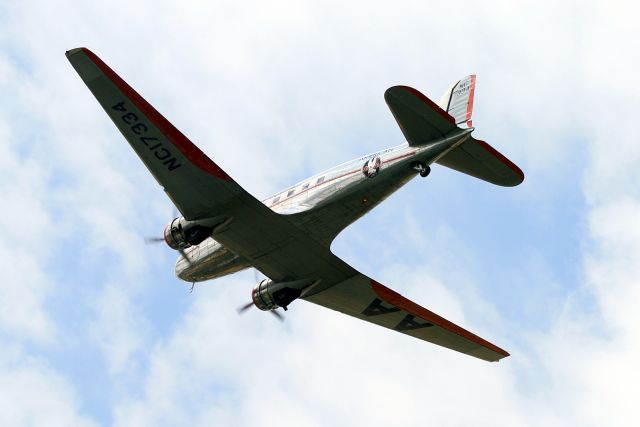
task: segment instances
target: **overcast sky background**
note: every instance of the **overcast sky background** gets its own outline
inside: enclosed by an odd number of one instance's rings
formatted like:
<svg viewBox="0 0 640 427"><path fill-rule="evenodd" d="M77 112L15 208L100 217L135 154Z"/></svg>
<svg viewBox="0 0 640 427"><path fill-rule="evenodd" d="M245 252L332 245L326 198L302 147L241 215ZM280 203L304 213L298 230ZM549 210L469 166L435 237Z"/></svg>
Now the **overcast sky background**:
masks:
<svg viewBox="0 0 640 427"><path fill-rule="evenodd" d="M640 148L636 127L640 92L634 72L640 68L637 4L627 1L370 2L233 1L223 2L114 1L0 1L0 192L4 204L0 250L0 426L351 425L574 425L579 426L634 425L640 391L640 287ZM331 249L360 271L511 352L511 357L492 364L421 342L304 302L293 303L284 324L257 310L238 318L234 308L247 301L255 279L250 271L196 286L194 294L172 274L176 253L163 246L144 246L143 236L158 235L173 212L170 203L66 60L65 50L88 46L252 194L263 198L301 179L355 157L404 142L401 133L383 100L384 89L397 84L413 85L435 101L456 79L478 73L474 115L475 135L496 147L525 171L525 183L508 190L435 166L428 179L416 179L338 237Z"/></svg>

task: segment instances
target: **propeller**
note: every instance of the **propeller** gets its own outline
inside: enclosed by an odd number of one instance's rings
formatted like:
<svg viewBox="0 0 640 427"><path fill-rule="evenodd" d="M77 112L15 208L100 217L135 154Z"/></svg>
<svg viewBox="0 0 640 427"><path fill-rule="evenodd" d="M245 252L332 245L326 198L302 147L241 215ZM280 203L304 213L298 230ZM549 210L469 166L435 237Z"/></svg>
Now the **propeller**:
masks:
<svg viewBox="0 0 640 427"><path fill-rule="evenodd" d="M249 309L255 305L253 301L251 301L245 304L244 304L236 309L239 315L243 314ZM275 310L269 310L270 313L276 317L279 321L284 322L284 317L282 314ZM259 280L258 273L257 269L254 268L254 275L255 283L258 283Z"/></svg>
<svg viewBox="0 0 640 427"><path fill-rule="evenodd" d="M146 237L145 236L144 241L146 245L161 243L165 241L164 237ZM179 252L181 256L185 259L186 263L191 267L192 263L190 259L184 250L185 249L178 249L177 251Z"/></svg>
<svg viewBox="0 0 640 427"><path fill-rule="evenodd" d="M164 241L164 238L162 237L145 237L144 240L145 244L149 245L150 244L160 243Z"/></svg>
<svg viewBox="0 0 640 427"><path fill-rule="evenodd" d="M241 315L245 313L248 309L254 306L254 305L253 301L250 302L245 304L237 308L237 311L239 315ZM269 310L269 312L275 316L279 321L284 322L284 318L281 313L275 310Z"/></svg>
<svg viewBox="0 0 640 427"><path fill-rule="evenodd" d="M251 302L245 304L237 308L237 310L239 314L243 314L246 310L250 308L255 305L254 304L252 300Z"/></svg>
<svg viewBox="0 0 640 427"><path fill-rule="evenodd" d="M143 239L146 245L161 243L166 242L164 237L150 237L148 236ZM190 259L187 255L184 249L178 249L178 251L185 260L188 266L193 265ZM172 216L175 218L181 214L180 213L176 206L174 204L172 212Z"/></svg>

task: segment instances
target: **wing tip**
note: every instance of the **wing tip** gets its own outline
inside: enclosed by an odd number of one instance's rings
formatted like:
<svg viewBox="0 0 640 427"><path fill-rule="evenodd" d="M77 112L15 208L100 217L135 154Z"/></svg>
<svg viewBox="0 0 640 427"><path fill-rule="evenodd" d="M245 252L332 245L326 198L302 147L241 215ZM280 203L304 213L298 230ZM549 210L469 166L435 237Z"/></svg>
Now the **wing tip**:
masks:
<svg viewBox="0 0 640 427"><path fill-rule="evenodd" d="M79 48L74 48L66 51L65 54L66 57L69 58L74 55L80 52L82 52L86 53L91 51L85 47L77 47Z"/></svg>
<svg viewBox="0 0 640 427"><path fill-rule="evenodd" d="M502 349L496 346L495 348L491 349L484 347L479 347L476 349L468 352L467 354L485 361L492 362L497 362L511 355Z"/></svg>
<svg viewBox="0 0 640 427"><path fill-rule="evenodd" d="M503 358L510 356L508 352L471 332L457 325L404 297L398 293L370 278L370 284L375 294L384 301L407 312L417 316L464 338L478 345L474 350L462 352L474 357L491 362L496 362Z"/></svg>
<svg viewBox="0 0 640 427"><path fill-rule="evenodd" d="M66 56L87 85L92 76L87 74L85 69L79 69L77 65L82 58L78 56L75 62L73 56L83 53L93 64L104 75L127 97L131 100L134 105L150 118L151 121L184 156L192 163L204 171L222 180L231 182L234 180L230 176L208 157L171 123L163 116L99 57L86 47L78 47L65 52Z"/></svg>

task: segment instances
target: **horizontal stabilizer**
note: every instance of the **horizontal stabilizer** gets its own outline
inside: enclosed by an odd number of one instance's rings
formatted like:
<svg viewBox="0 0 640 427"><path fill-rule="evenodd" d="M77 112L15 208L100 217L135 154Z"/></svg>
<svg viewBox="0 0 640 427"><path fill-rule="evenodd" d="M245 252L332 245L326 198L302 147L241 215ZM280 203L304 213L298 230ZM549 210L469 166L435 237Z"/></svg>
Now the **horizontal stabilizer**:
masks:
<svg viewBox="0 0 640 427"><path fill-rule="evenodd" d="M417 90L407 86L395 86L388 89L385 93L385 100L404 135L410 146L416 146L425 144L436 139L444 138L451 132L457 129L454 118L427 97Z"/></svg>
<svg viewBox="0 0 640 427"><path fill-rule="evenodd" d="M520 168L486 142L471 137L436 161L436 163L477 178L497 185L509 187L516 186L523 182L524 178L524 174Z"/></svg>

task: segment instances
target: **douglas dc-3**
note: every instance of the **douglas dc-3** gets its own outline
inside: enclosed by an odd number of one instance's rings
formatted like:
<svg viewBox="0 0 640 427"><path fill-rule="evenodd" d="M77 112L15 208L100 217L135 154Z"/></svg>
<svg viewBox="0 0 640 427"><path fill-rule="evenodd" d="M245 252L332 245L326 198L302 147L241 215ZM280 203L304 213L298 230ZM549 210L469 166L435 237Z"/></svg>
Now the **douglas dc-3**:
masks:
<svg viewBox="0 0 640 427"><path fill-rule="evenodd" d="M261 202L247 192L91 51L83 47L66 52L67 58L116 126L182 214L165 226L163 240L180 254L175 267L176 276L188 282L210 280L252 267L269 277L253 287L251 304L264 311L286 309L295 299L302 299L396 331L488 361L497 361L509 355L506 351L409 300L356 270L331 252L330 244L339 233L417 175L427 177L433 162L500 186L516 186L524 180L523 171L487 143L473 138L471 118L476 75L468 76L454 84L436 104L414 88L394 85L385 92L384 98L408 143L356 159L309 178Z"/></svg>

